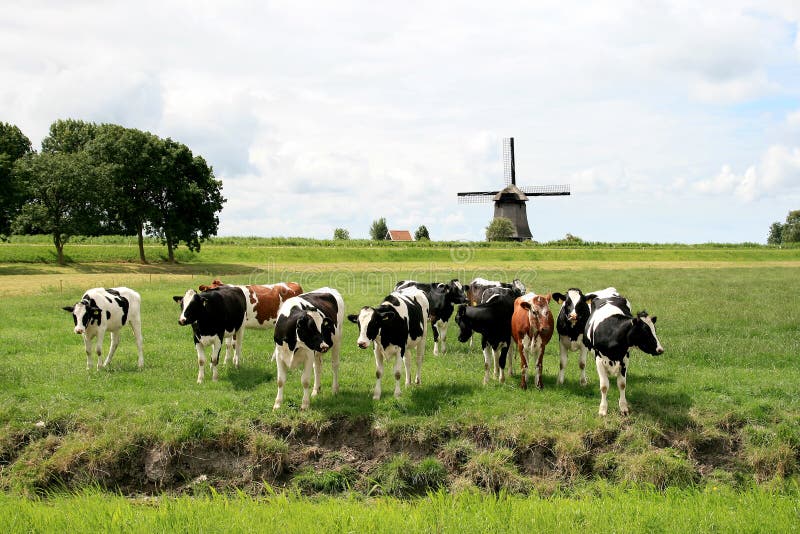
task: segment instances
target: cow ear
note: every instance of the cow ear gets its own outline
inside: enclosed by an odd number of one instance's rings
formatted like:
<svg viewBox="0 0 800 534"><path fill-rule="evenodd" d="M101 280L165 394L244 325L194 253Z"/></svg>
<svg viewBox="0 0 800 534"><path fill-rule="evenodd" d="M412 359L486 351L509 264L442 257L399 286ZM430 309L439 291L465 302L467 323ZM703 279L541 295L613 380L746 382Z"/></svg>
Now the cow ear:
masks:
<svg viewBox="0 0 800 534"><path fill-rule="evenodd" d="M323 329L326 328L333 328L334 325L332 320L330 318L326 317L322 319L322 321L321 325Z"/></svg>
<svg viewBox="0 0 800 534"><path fill-rule="evenodd" d="M657 316L652 316L651 319L652 323L655 324L657 320Z"/></svg>
<svg viewBox="0 0 800 534"><path fill-rule="evenodd" d="M632 320L632 324L635 326L637 326L642 322L640 318L638 317L634 317Z"/></svg>
<svg viewBox="0 0 800 534"><path fill-rule="evenodd" d="M354 314L351 314L347 316L348 320L353 323L358 324L358 315Z"/></svg>
<svg viewBox="0 0 800 534"><path fill-rule="evenodd" d="M597 296L597 295L593 293L591 293L584 296L584 300L588 303L586 304L593 302L591 301L598 297Z"/></svg>
<svg viewBox="0 0 800 534"><path fill-rule="evenodd" d="M552 299L552 294L548 293L549 294L541 295L547 302L548 304Z"/></svg>
<svg viewBox="0 0 800 534"><path fill-rule="evenodd" d="M182 304L183 298L183 296L174 296L172 297L175 302L179 304Z"/></svg>
<svg viewBox="0 0 800 534"><path fill-rule="evenodd" d="M557 292L552 294L552 298L559 304L563 303L566 299L565 295Z"/></svg>
<svg viewBox="0 0 800 534"><path fill-rule="evenodd" d="M529 302L525 301L521 301L520 303L520 307L526 310L530 310L531 309L531 305Z"/></svg>
<svg viewBox="0 0 800 534"><path fill-rule="evenodd" d="M385 311L383 312L379 312L382 321L389 321L395 314L395 312L391 311Z"/></svg>
<svg viewBox="0 0 800 534"><path fill-rule="evenodd" d="M66 307L62 307L62 309L68 312L73 313L74 311L74 306L64 306Z"/></svg>

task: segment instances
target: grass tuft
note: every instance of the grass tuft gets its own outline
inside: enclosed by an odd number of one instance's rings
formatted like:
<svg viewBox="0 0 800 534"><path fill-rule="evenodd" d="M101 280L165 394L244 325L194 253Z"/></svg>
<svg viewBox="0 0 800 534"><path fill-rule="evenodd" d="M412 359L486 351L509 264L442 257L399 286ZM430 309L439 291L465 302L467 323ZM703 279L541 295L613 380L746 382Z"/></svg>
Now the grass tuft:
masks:
<svg viewBox="0 0 800 534"><path fill-rule="evenodd" d="M525 477L521 475L513 461L513 451L507 448L502 448L492 451L481 451L470 459L464 467L464 474L476 486L494 492L504 490L514 493L524 493L529 489L531 484Z"/></svg>

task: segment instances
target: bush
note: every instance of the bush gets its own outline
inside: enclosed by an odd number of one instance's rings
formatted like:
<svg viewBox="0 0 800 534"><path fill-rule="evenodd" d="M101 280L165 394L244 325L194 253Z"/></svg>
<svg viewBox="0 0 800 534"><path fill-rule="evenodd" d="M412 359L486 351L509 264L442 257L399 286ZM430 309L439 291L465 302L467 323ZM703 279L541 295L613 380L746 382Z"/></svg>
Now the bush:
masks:
<svg viewBox="0 0 800 534"><path fill-rule="evenodd" d="M349 231L343 228L336 228L334 231L333 239L336 240L350 240L350 236Z"/></svg>
<svg viewBox="0 0 800 534"><path fill-rule="evenodd" d="M414 236L415 240L419 241L424 240L430 240L429 230L422 224L415 232Z"/></svg>
<svg viewBox="0 0 800 534"><path fill-rule="evenodd" d="M499 217L493 219L487 227L486 230L486 237L487 241L510 241L514 233L515 229L511 220L503 217Z"/></svg>

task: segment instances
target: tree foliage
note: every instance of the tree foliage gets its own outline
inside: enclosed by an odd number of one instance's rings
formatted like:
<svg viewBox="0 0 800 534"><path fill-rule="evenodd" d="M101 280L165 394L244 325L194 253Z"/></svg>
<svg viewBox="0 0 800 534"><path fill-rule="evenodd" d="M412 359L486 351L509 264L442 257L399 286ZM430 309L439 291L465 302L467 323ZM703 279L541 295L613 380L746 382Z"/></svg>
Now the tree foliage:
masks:
<svg viewBox="0 0 800 534"><path fill-rule="evenodd" d="M373 221L370 227L369 232L370 238L373 240L383 240L387 239L388 229L385 217L382 217L378 219Z"/></svg>
<svg viewBox="0 0 800 534"><path fill-rule="evenodd" d="M183 242L191 251L200 251L202 241L216 234L219 223L218 213L226 201L221 193L222 183L215 179L213 171L201 156L194 156L187 146L167 138L163 143L163 151L158 171L157 183L153 188L153 213L147 224L148 233L160 238L167 247L169 261L174 263L174 249Z"/></svg>
<svg viewBox="0 0 800 534"><path fill-rule="evenodd" d="M771 244L793 243L800 242L800 210L793 210L788 213L785 223L774 222L770 227L767 242Z"/></svg>
<svg viewBox="0 0 800 534"><path fill-rule="evenodd" d="M497 217L492 220L486 229L486 237L487 241L510 241L514 233L514 227L512 222L510 219L502 217Z"/></svg>
<svg viewBox="0 0 800 534"><path fill-rule="evenodd" d="M42 153L74 153L82 151L90 141L95 138L98 128L96 124L74 119L67 119L63 120L58 120L51 124L48 136L42 140Z"/></svg>
<svg viewBox="0 0 800 534"><path fill-rule="evenodd" d="M421 225L415 232L414 236L416 241L425 240L430 240L429 232L425 225Z"/></svg>
<svg viewBox="0 0 800 534"><path fill-rule="evenodd" d="M348 230L343 228L336 228L334 231L333 239L336 240L349 240L350 238L350 234Z"/></svg>
<svg viewBox="0 0 800 534"><path fill-rule="evenodd" d="M22 204L23 198L14 175L14 165L16 161L32 152L31 142L17 126L0 121L0 234L9 234L11 227L11 222L17 214Z"/></svg>
<svg viewBox="0 0 800 534"><path fill-rule="evenodd" d="M72 153L52 153L30 154L17 161L15 170L26 199L13 225L16 233L42 233L51 235L56 248L59 265L65 263L63 248L72 235L95 235L108 232L104 227L108 223L102 210L103 199L108 189L107 184L102 174L97 172L95 167L84 152Z"/></svg>

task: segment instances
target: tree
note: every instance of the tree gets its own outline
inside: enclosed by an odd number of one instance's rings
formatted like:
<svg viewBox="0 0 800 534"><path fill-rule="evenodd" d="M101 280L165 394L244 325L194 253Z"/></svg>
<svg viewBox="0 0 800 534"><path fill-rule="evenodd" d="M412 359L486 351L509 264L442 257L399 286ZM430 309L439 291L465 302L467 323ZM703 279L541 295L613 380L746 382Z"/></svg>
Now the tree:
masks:
<svg viewBox="0 0 800 534"><path fill-rule="evenodd" d="M32 147L30 141L17 126L0 121L0 193L0 234L9 234L11 227L11 223L17 214L22 204L23 200L14 172L14 165L17 160L28 154L32 154Z"/></svg>
<svg viewBox="0 0 800 534"><path fill-rule="evenodd" d="M67 119L65 120L58 120L51 124L49 131L49 135L42 140L42 153L75 153L83 150L86 146L95 136L98 128L96 124L73 119Z"/></svg>
<svg viewBox="0 0 800 534"><path fill-rule="evenodd" d="M514 233L514 227L512 222L509 218L499 217L498 218L494 218L486 228L486 237L487 241L510 241Z"/></svg>
<svg viewBox="0 0 800 534"><path fill-rule="evenodd" d="M782 242L782 233L783 225L779 222L774 222L770 227L768 236L767 241L768 244L776 245L780 245Z"/></svg>
<svg viewBox="0 0 800 534"><path fill-rule="evenodd" d="M415 232L414 236L416 241L425 240L430 240L430 238L428 230L425 225L421 225Z"/></svg>
<svg viewBox="0 0 800 534"><path fill-rule="evenodd" d="M18 160L14 171L17 175L26 199L12 226L16 233L43 233L51 235L57 252L58 263L63 265L65 261L63 250L64 246L72 235L96 235L101 232L104 220L101 213L102 199L107 189L101 174L97 173L86 154L79 152L74 154L55 153L30 154Z"/></svg>
<svg viewBox="0 0 800 534"><path fill-rule="evenodd" d="M786 222L782 224L778 222L773 223L770 227L767 243L772 244L776 244L800 242L800 210L794 210L789 212L786 218Z"/></svg>
<svg viewBox="0 0 800 534"><path fill-rule="evenodd" d="M383 240L387 239L388 229L387 223L385 218L382 217L378 219L373 221L369 231L370 238L373 240Z"/></svg>
<svg viewBox="0 0 800 534"><path fill-rule="evenodd" d="M219 223L218 214L226 200L221 194L222 182L215 179L213 171L201 156L194 156L189 148L182 144L168 138L162 141L162 151L156 181L153 185L153 211L146 227L148 233L157 237L167 246L169 263L175 263L174 250L182 241L191 251L199 251L204 240L216 234Z"/></svg>
<svg viewBox="0 0 800 534"><path fill-rule="evenodd" d="M153 217L154 203L154 190L157 184L159 167L164 151L164 146L159 138L149 133L112 124L103 124L96 128L94 138L86 144L86 151L98 166L102 166L109 175L115 193L107 196L115 202L108 207L109 215L118 225L124 235L137 235L140 259L141 263L147 263L144 251L144 229L147 222Z"/></svg>
<svg viewBox="0 0 800 534"><path fill-rule="evenodd" d="M334 234L333 239L336 240L349 240L350 236L349 231L343 228L337 228L334 230Z"/></svg>

